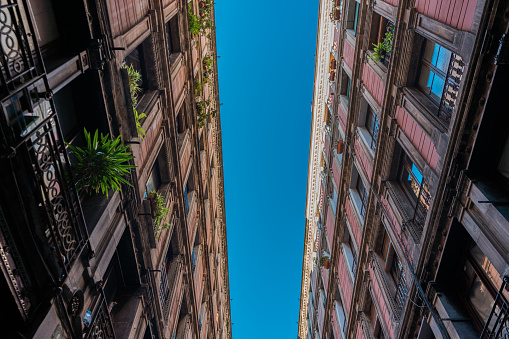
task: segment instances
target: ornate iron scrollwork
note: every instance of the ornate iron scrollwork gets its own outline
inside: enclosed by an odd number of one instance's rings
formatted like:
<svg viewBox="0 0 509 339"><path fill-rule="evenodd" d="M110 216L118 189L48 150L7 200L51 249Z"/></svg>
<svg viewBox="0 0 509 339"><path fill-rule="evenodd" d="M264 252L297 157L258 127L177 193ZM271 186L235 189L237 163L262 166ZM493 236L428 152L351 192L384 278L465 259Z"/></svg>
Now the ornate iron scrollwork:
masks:
<svg viewBox="0 0 509 339"><path fill-rule="evenodd" d="M71 265L77 257L85 243L86 237L83 232L82 217L78 204L76 192L68 183L70 179L70 166L66 157L63 143L59 136L58 129L58 121L56 115L52 114L49 118L34 131L26 142L31 155L32 164L35 171L37 180L41 188L42 198L49 220L46 233L49 246L55 251L55 255L63 272L58 273L57 280L63 280Z"/></svg>
<svg viewBox="0 0 509 339"><path fill-rule="evenodd" d="M23 23L23 17L29 17L27 11L17 1L9 0L0 0L0 61L2 65L1 82L5 89L12 91L38 75L36 68L36 63L32 49L37 49L37 42L35 41L33 32L26 32Z"/></svg>

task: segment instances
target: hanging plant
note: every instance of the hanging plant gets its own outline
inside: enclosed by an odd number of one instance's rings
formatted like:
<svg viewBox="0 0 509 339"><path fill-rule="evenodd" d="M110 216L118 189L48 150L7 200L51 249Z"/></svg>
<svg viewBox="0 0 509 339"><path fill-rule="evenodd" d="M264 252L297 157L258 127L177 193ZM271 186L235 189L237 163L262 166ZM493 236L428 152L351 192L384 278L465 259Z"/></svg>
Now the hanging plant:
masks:
<svg viewBox="0 0 509 339"><path fill-rule="evenodd" d="M136 107L138 103L138 94L142 92L142 90L138 83L142 80L141 74L131 65L123 65L122 68L127 70L128 74L128 82L133 110L135 115L136 125L138 135L143 142L145 134L146 134L142 127L141 123L141 119L146 117L145 113L138 114Z"/></svg>
<svg viewBox="0 0 509 339"><path fill-rule="evenodd" d="M148 116L144 113L138 114L137 110L133 107L133 109L135 116L137 132L142 141L143 140L146 134L146 133L142 127L141 121L142 119L147 117Z"/></svg>
<svg viewBox="0 0 509 339"><path fill-rule="evenodd" d="M377 44L373 44L374 48L374 52L371 55L369 59L373 60L376 62L384 61L385 59L390 53L392 49L394 30L394 28L395 27L391 26L387 28L387 31L383 40Z"/></svg>
<svg viewBox="0 0 509 339"><path fill-rule="evenodd" d="M202 82L198 80L194 80L194 92L196 96L201 95L203 90L203 86Z"/></svg>
<svg viewBox="0 0 509 339"><path fill-rule="evenodd" d="M192 9L191 3L188 3L188 15L189 27L189 31L191 35L197 35L200 33L201 29L201 25L198 16L193 14Z"/></svg>
<svg viewBox="0 0 509 339"><path fill-rule="evenodd" d="M154 218L154 229L158 232L164 229L168 229L171 225L165 221L167 217L171 212L171 210L165 206L164 197L160 194L155 191L148 192L147 199L150 201L152 213L152 217Z"/></svg>
<svg viewBox="0 0 509 339"><path fill-rule="evenodd" d="M134 158L131 153L126 152L129 146L122 146L120 136L113 140L110 139L108 134L104 136L101 132L101 138L96 130L93 139L90 133L84 128L84 132L86 143L86 147L79 147L68 144L77 161L75 168L75 174L78 179L76 186L78 191L84 190L90 193L93 191L100 192L108 197L108 192L111 188L115 191L121 191L121 185L125 184L132 186L124 177L128 174L130 168L136 167L125 163Z"/></svg>

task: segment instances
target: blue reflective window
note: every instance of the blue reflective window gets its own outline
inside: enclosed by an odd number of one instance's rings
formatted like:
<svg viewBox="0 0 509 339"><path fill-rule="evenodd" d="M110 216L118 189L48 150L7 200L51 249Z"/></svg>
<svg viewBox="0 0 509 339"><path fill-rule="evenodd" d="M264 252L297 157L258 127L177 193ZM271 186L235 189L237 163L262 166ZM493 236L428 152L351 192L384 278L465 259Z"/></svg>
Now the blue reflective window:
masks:
<svg viewBox="0 0 509 339"><path fill-rule="evenodd" d="M432 100L438 103L440 102L443 94L447 74L452 54L452 53L443 47L429 40L426 40L423 53L422 52L420 74L418 80L418 87L424 92L430 96Z"/></svg>

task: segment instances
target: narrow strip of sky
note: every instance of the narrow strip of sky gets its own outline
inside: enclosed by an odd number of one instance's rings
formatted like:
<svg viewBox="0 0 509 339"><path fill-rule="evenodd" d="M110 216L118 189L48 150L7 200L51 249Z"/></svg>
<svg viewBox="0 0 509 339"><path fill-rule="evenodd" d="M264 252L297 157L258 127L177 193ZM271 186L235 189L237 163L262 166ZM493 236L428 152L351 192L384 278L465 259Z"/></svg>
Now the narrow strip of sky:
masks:
<svg viewBox="0 0 509 339"><path fill-rule="evenodd" d="M270 0L244 1L218 0L216 4L216 16L220 95L222 127L230 285L233 337L238 339L263 338L295 338L297 333L305 217L305 207L310 128L318 10L319 2L307 0L278 2Z"/></svg>

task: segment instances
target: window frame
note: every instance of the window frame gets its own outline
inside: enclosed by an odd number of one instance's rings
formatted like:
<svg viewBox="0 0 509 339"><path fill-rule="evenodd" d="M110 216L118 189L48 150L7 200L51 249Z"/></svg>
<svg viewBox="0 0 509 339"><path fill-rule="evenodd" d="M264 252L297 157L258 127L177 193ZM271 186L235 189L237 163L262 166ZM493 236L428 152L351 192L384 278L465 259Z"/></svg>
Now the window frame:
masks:
<svg viewBox="0 0 509 339"><path fill-rule="evenodd" d="M419 65L417 75L415 81L415 87L419 89L431 102L437 106L439 106L443 98L444 91L447 85L447 73L451 65L451 60L453 59L454 53L441 45L437 43L432 40L423 37L421 48L419 55ZM438 53L440 54L442 49L450 53L447 69L445 72L439 68L435 65L432 65L433 61L424 59L426 49L428 42L432 43L435 46L439 46L440 49ZM432 84L427 91L427 89L422 87L420 83L420 79L422 75L424 65L426 67L443 81L443 86L438 101L432 94ZM432 57L433 60L433 54ZM438 55L437 58L438 61Z"/></svg>

